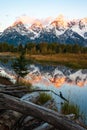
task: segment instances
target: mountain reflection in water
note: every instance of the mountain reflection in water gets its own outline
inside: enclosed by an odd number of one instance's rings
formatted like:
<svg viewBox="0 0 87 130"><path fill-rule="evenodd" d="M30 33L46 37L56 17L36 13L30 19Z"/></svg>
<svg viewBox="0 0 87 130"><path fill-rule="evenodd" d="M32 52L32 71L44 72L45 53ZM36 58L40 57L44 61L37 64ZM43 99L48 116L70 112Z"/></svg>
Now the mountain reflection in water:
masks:
<svg viewBox="0 0 87 130"><path fill-rule="evenodd" d="M26 77L25 79L30 81L34 86L37 86L42 89L48 89L52 90L58 94L61 92L62 92L63 96L71 102L79 106L81 112L85 115L86 118L87 116L87 99L86 101L87 97L87 71L86 69L82 70L80 70L76 71L63 66L54 67L52 66L53 67L47 66L43 66L45 67L32 65L27 69L29 69L29 73ZM61 104L61 102L65 102L60 97L56 96L53 94L52 94L54 98L58 105L58 109L60 109L61 105L58 104ZM87 118L86 120L86 125L87 123Z"/></svg>
<svg viewBox="0 0 87 130"><path fill-rule="evenodd" d="M66 67L64 66L56 66L58 67L52 66L42 66L38 64L39 65L28 65L28 73L23 80L26 82L29 82L33 84L33 86L36 86L42 89L47 89L52 90L58 94L58 96L61 91L63 95L63 96L71 102L77 104L82 112L84 113L85 117L87 117L87 84L87 69L82 70L82 69L77 71ZM0 74L2 75L9 76L9 79L10 77L12 82L15 78L15 75L11 67L11 66L4 64L6 65L2 64L0 66ZM57 96L52 93L53 96L57 104L58 104L58 110L60 110L61 104L60 106L61 102L65 102L61 98ZM86 118L86 122L87 124L87 120ZM13 75L13 79L12 77Z"/></svg>

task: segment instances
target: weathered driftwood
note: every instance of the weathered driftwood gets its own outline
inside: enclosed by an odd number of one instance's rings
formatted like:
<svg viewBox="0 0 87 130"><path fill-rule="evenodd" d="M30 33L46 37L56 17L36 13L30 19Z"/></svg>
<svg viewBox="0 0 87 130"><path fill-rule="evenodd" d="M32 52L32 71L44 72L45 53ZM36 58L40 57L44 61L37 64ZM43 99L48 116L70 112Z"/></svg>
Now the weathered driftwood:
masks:
<svg viewBox="0 0 87 130"><path fill-rule="evenodd" d="M48 101L42 106L48 108L52 110L56 110L57 112L58 109L56 105L56 101L55 103L54 99L52 99Z"/></svg>
<svg viewBox="0 0 87 130"><path fill-rule="evenodd" d="M35 103L37 102L40 96L40 93L38 92L32 92L34 93L27 94L23 96L20 100L23 101L27 101Z"/></svg>
<svg viewBox="0 0 87 130"><path fill-rule="evenodd" d="M73 119L71 120L75 119L75 114L70 114L68 115L65 116L69 119Z"/></svg>
<svg viewBox="0 0 87 130"><path fill-rule="evenodd" d="M33 124L34 126L36 122L37 124L37 128L39 123L40 126L41 121L37 120L38 121L34 121L36 120L34 117L26 116L23 115L23 117L22 115L20 119L19 117L20 114L18 114L18 116L14 122L14 123L17 122L15 126L14 124L14 128L12 123L9 124L10 121L11 120L13 120L13 117L15 117L14 113L15 115L14 111L10 112L11 113L13 114L10 114L9 115L9 111L6 111L5 114L7 116L11 119L9 120L9 118L7 122L8 122L8 125L6 125L7 123L5 125L4 123L1 127L4 125L5 129L7 127L9 127L9 130L10 130L12 126L15 130L16 129L18 128L18 130L19 130L19 126L21 130L26 129L26 126L30 128L32 125L34 128ZM25 94L21 99L21 100L30 101L36 103L37 102L40 95L39 96L39 91L35 92L34 92L30 94ZM49 101L42 106L52 109L56 108L55 104L53 100L51 100ZM18 89L17 90L19 89L20 90L22 87L23 90L24 87L23 86L19 88L13 87L12 88L8 86L9 87L5 86L5 89L7 93L8 91L9 90L14 91L14 88ZM50 124L46 125L45 124L44 122L40 127L40 128L44 126L44 129L49 129L54 127L49 125ZM2 122L4 122L5 118L4 114L3 116L2 114L3 119ZM10 115L10 117L8 116ZM18 120L19 119L21 120Z"/></svg>
<svg viewBox="0 0 87 130"><path fill-rule="evenodd" d="M10 89L20 88L23 87L24 88L26 86L16 85L17 84L13 85L6 85L0 84L0 88L4 88L7 89L5 88Z"/></svg>
<svg viewBox="0 0 87 130"><path fill-rule="evenodd" d="M18 121L22 119L22 117L24 117L21 113L11 110L8 110L4 111L4 112L0 114L0 130L7 130L5 129L11 130L16 127L17 127L18 124L16 123L20 122ZM37 102L39 95L39 93L37 92L33 92L35 93L24 95L26 96L23 96L21 100L26 100L31 102L35 102L33 103Z"/></svg>
<svg viewBox="0 0 87 130"><path fill-rule="evenodd" d="M52 129L52 130L55 130L54 127L52 125L50 125L51 124L45 123L44 122L37 119L37 120L34 117L30 117L30 116L25 117L24 119L22 118L23 120L20 123L21 124L20 130L23 130L26 129L26 127L29 128L29 130L30 130L30 127L32 130L31 126L37 130L37 127L39 129L40 126L40 129L47 130L49 129L49 130ZM54 100L50 100L48 101L43 106L47 108L50 108L50 109L57 109ZM36 126L35 126L36 123ZM39 125L39 126L38 126ZM19 129L18 129L19 130Z"/></svg>
<svg viewBox="0 0 87 130"><path fill-rule="evenodd" d="M14 86L6 85L8 86L4 85L0 85L0 92L3 93L8 94L14 96L21 97L30 91L27 90L29 90L28 87L22 86Z"/></svg>
<svg viewBox="0 0 87 130"><path fill-rule="evenodd" d="M26 123L28 127L28 123L33 120L34 120L34 117L30 116L25 116L27 117L23 118L22 117L21 126L26 126Z"/></svg>
<svg viewBox="0 0 87 130"><path fill-rule="evenodd" d="M34 90L30 90L28 88L30 87L24 86L10 85L0 85L0 93L9 94L9 95L21 97L25 94L31 92L29 93L34 92L51 92L57 96L58 96L65 101L69 102L65 97L64 98L62 94L60 91L61 94L58 94L52 90L48 89L42 90L44 89L38 89L38 88Z"/></svg>
<svg viewBox="0 0 87 130"><path fill-rule="evenodd" d="M33 117L28 116L28 117L21 118L21 119L18 124L18 128L17 126L16 130L24 130L28 129L31 130L38 127L42 122L42 121Z"/></svg>
<svg viewBox="0 0 87 130"><path fill-rule="evenodd" d="M37 105L27 101L22 101L18 98L16 98L12 96L7 95L2 93L0 93L0 108L3 109L8 109L16 111L26 115L29 115L40 119L48 123L61 130L86 130L80 126L76 123L71 121L64 116L65 115L58 114L58 113L51 110Z"/></svg>
<svg viewBox="0 0 87 130"><path fill-rule="evenodd" d="M32 130L48 130L53 129L54 130L53 126L48 124L49 123L46 123L42 124L38 127Z"/></svg>
<svg viewBox="0 0 87 130"><path fill-rule="evenodd" d="M7 130L12 130L13 127L15 123L19 120L22 115L21 113L11 110L8 110L6 111L2 114L0 116L0 130L4 130L9 129Z"/></svg>
<svg viewBox="0 0 87 130"><path fill-rule="evenodd" d="M13 86L15 87L8 86L4 86L2 85L0 89L0 93L8 94L14 96L21 97L25 94L31 92L29 93L34 92L51 92L62 99L67 102L70 102L64 97L63 96L63 95L58 94L52 90L47 90L49 89L45 90L41 89L29 90L27 86L26 87L24 86Z"/></svg>

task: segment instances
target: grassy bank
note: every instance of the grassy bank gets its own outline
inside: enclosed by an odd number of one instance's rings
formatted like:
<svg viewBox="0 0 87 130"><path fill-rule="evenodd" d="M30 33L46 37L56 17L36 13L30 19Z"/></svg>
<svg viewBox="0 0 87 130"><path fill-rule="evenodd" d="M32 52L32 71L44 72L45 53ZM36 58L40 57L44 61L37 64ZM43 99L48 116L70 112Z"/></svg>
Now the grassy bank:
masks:
<svg viewBox="0 0 87 130"><path fill-rule="evenodd" d="M80 114L80 110L78 106L72 103L67 103L65 101L61 108L62 115L63 114L67 115L71 114L75 114L75 118L79 118Z"/></svg>
<svg viewBox="0 0 87 130"><path fill-rule="evenodd" d="M37 55L31 55L27 54L26 57L30 64L31 63L33 62L34 63L40 63L44 65L47 65L45 64L50 65L62 65L76 69L83 69L81 68L86 69L87 67L87 54L70 54L66 53L64 54L55 54L49 55L51 54L47 55L41 55L43 54L39 55L41 54ZM0 59L4 59L4 57L6 58L7 56L7 59L11 59L12 58L17 57L20 55L16 53L12 53L8 52L6 53L0 53Z"/></svg>
<svg viewBox="0 0 87 130"><path fill-rule="evenodd" d="M52 55L29 55L25 56L28 58L26 59L30 59L36 62L38 62L45 65L45 64L49 65L47 64L52 65L62 65L76 69L83 69L81 68L86 69L87 67L87 54L56 54Z"/></svg>

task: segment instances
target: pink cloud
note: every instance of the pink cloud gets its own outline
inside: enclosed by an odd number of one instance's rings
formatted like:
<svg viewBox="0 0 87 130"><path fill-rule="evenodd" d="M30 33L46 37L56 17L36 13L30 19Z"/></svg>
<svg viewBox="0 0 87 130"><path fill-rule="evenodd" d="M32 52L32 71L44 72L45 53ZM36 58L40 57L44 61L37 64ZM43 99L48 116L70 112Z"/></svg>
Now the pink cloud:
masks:
<svg viewBox="0 0 87 130"><path fill-rule="evenodd" d="M52 22L53 18L54 17L47 17L46 19L42 19L42 23L45 25L46 25Z"/></svg>
<svg viewBox="0 0 87 130"><path fill-rule="evenodd" d="M22 16L17 18L16 22L20 21L24 23L25 24L32 24L32 23L35 19L35 18L24 15Z"/></svg>
<svg viewBox="0 0 87 130"><path fill-rule="evenodd" d="M53 19L52 17L48 17L45 19L38 19L33 17L25 16L27 15L22 15L22 16L17 18L15 22L16 23L21 21L22 22L25 24L29 24L30 25L34 23L40 23L44 25L46 25L50 23Z"/></svg>

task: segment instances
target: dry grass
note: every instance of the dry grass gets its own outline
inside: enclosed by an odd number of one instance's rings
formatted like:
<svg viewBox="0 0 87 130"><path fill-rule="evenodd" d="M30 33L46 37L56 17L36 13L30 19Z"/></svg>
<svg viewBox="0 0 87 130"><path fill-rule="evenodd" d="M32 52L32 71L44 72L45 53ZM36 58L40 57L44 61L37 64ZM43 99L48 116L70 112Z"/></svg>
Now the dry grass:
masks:
<svg viewBox="0 0 87 130"><path fill-rule="evenodd" d="M46 93L40 93L40 96L38 101L40 105L41 103L42 105L46 103L48 101L52 99L51 95Z"/></svg>
<svg viewBox="0 0 87 130"><path fill-rule="evenodd" d="M86 68L87 68L87 54L73 54L67 53L65 54L56 54L42 55L43 54L37 55L33 55L27 54L26 57L29 61L29 63L34 62L34 63L37 62L42 64L57 65L64 65L75 69ZM16 57L20 56L19 55L18 53L4 52L6 53L0 53L0 57L6 57L4 56L8 57L8 59Z"/></svg>
<svg viewBox="0 0 87 130"><path fill-rule="evenodd" d="M80 111L78 106L73 104L71 104L64 102L63 106L62 104L61 112L66 115L73 114L75 114L75 117L76 119L79 118L80 114Z"/></svg>
<svg viewBox="0 0 87 130"><path fill-rule="evenodd" d="M2 52L1 51L0 56L6 57L5 56L11 57L18 56L18 53L6 52Z"/></svg>
<svg viewBox="0 0 87 130"><path fill-rule="evenodd" d="M87 54L55 54L51 55L28 55L26 56L28 60L29 59L33 59L31 60L36 61L43 64L59 65L64 65L69 67L78 69L81 68L87 68Z"/></svg>

